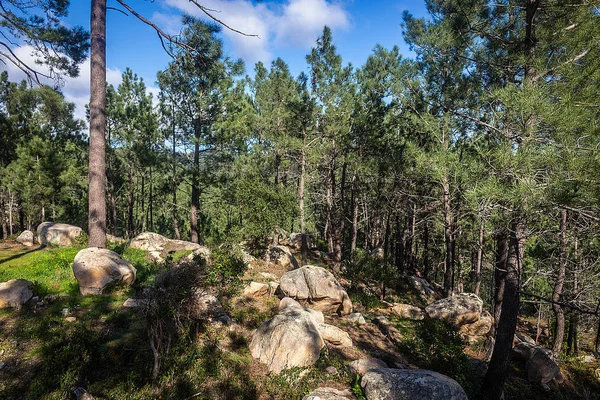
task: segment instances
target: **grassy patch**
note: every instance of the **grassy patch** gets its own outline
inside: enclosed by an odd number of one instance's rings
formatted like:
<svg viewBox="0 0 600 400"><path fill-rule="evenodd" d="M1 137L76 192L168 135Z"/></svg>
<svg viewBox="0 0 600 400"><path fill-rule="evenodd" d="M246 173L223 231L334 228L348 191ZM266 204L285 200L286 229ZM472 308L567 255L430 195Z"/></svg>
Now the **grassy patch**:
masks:
<svg viewBox="0 0 600 400"><path fill-rule="evenodd" d="M29 249L23 252L16 252L13 250L0 249L0 281L5 281L19 278L26 279L34 283L35 287L35 293L39 295L65 293L74 294L78 292L78 286L72 272L71 265L75 256L83 247L65 247L61 248Z"/></svg>

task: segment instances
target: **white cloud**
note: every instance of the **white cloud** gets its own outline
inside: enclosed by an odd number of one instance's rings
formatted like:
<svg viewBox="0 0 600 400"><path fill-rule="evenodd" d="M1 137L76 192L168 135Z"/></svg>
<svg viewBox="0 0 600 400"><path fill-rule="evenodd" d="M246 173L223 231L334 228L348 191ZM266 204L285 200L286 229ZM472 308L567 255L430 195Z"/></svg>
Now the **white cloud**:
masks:
<svg viewBox="0 0 600 400"><path fill-rule="evenodd" d="M334 29L348 29L350 24L348 12L339 4L326 0L288 0L283 4L272 4L264 3L254 4L248 0L202 0L201 4L212 11L214 16L229 26L250 35L255 35L259 37L250 37L239 34L223 27L223 34L229 41L233 47L231 56L243 58L249 68L257 61L268 62L272 60L274 50L284 47L290 47L307 50L313 45L325 25ZM165 4L171 7L197 17L206 19L206 15L192 3L179 0L165 0ZM179 20L179 16L168 16L164 14L155 13L153 20L158 23L162 22L167 29L171 29L174 25L173 19Z"/></svg>
<svg viewBox="0 0 600 400"><path fill-rule="evenodd" d="M78 77L74 78L65 78L64 83L60 90L64 95L66 100L76 105L75 113L75 117L85 121L85 105L89 103L90 71L90 63L89 58L80 65L80 73ZM32 55L33 48L27 45L16 48L13 50L17 57L24 63L44 74L48 74L48 69L42 65L35 65L35 59ZM13 64L8 61L6 64L0 64L0 70L8 71L9 80L13 82L20 82L28 77L23 71ZM122 72L117 68L107 68L107 82L116 86L121 82L121 76ZM41 82L50 86L54 86L56 82L42 77Z"/></svg>
<svg viewBox="0 0 600 400"><path fill-rule="evenodd" d="M347 29L349 26L349 20L347 12L338 5L331 4L324 0L291 0L284 8L283 15L277 19L275 42L278 46L285 46L292 45L295 47L310 48L321 33L325 24L333 29L338 28Z"/></svg>

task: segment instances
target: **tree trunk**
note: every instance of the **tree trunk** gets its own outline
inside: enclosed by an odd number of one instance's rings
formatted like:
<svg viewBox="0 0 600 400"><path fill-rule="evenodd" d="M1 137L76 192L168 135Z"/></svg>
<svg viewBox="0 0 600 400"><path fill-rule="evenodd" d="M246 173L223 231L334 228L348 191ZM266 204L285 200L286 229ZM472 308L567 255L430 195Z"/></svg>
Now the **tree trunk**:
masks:
<svg viewBox="0 0 600 400"><path fill-rule="evenodd" d="M450 201L450 196L448 178L445 177L442 185L443 195L444 230L445 248L445 261L444 284L444 296L448 297L452 296L453 292L454 267L453 250L453 243L452 220Z"/></svg>
<svg viewBox="0 0 600 400"><path fill-rule="evenodd" d="M194 149L192 181L191 206L190 214L191 218L191 242L195 243L199 243L198 220L198 215L200 207L199 200L199 164L200 142L200 129L198 126L195 128Z"/></svg>
<svg viewBox="0 0 600 400"><path fill-rule="evenodd" d="M476 257L474 269L475 273L475 287L474 292L478 297L480 292L481 286L481 273L483 257L483 250L484 228L484 220L485 219L481 218L479 230L479 234L477 246Z"/></svg>
<svg viewBox="0 0 600 400"><path fill-rule="evenodd" d="M173 194L172 203L172 215L174 231L175 238L179 240L181 239L179 228L177 208L177 186L178 188L177 179L176 154L176 137L175 133L174 110L174 103L172 106L173 113L172 130L172 188Z"/></svg>
<svg viewBox="0 0 600 400"><path fill-rule="evenodd" d="M129 181L128 198L127 196L128 204L128 219L127 217L128 225L128 238L131 238L135 236L134 233L134 199L135 181L134 177L130 167Z"/></svg>
<svg viewBox="0 0 600 400"><path fill-rule="evenodd" d="M560 254L559 269L554 288L552 297L553 303L552 305L556 320L554 340L552 351L552 355L556 360L560 355L564 339L565 323L565 317L563 307L557 303L561 300L565 279L567 259L566 250L567 246L566 241L567 217L567 211L563 209L560 212Z"/></svg>
<svg viewBox="0 0 600 400"><path fill-rule="evenodd" d="M1 194L0 210L0 214L2 229L2 237L5 241L8 237L8 231L6 215L6 211L5 196Z"/></svg>
<svg viewBox="0 0 600 400"><path fill-rule="evenodd" d="M520 300L519 292L522 250L522 226L513 223L513 229L511 233L508 249L508 257L506 265L506 275L504 281L504 291L499 323L497 328L494 349L481 390L482 397L487 400L500 400L503 396L504 383L508 375L513 340L516 329Z"/></svg>
<svg viewBox="0 0 600 400"><path fill-rule="evenodd" d="M358 229L358 213L359 209L358 194L358 182L359 178L356 170L353 177L352 192L352 226L351 249L351 255L355 252L357 247Z"/></svg>
<svg viewBox="0 0 600 400"><path fill-rule="evenodd" d="M90 62L91 66L90 75L90 104L89 108L90 118L89 149L89 184L88 207L88 247L106 248L106 211L105 188L106 179L105 172L105 134L106 122L105 118L106 106L106 0L92 0L91 11L91 49Z"/></svg>
<svg viewBox="0 0 600 400"><path fill-rule="evenodd" d="M431 270L430 262L429 257L429 231L428 224L426 220L424 224L423 235L423 274L425 279L429 279L429 277Z"/></svg>
<svg viewBox="0 0 600 400"><path fill-rule="evenodd" d="M301 265L303 266L307 264L308 242L306 231L305 208L305 185L306 163L306 130L307 129L303 128L303 146L301 156L301 168L299 180L299 187L298 191L299 199L300 219L301 241L301 255L302 253Z"/></svg>
<svg viewBox="0 0 600 400"><path fill-rule="evenodd" d="M154 231L153 218L153 181L152 168L150 165L149 170L149 227L150 231Z"/></svg>
<svg viewBox="0 0 600 400"><path fill-rule="evenodd" d="M146 230L146 219L145 198L145 173L143 169L142 168L141 175L141 194L140 199L141 207L141 213L139 219L140 227L141 227L140 231L143 232L147 231Z"/></svg>

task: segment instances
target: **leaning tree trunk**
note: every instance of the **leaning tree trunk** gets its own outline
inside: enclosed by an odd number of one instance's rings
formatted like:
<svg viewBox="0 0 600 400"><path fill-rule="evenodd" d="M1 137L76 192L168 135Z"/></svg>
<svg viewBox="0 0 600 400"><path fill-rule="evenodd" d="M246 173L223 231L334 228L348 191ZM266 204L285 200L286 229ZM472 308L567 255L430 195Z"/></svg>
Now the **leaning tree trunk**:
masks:
<svg viewBox="0 0 600 400"><path fill-rule="evenodd" d="M92 0L91 11L91 50L90 61L91 65L90 76L90 104L89 108L90 116L89 151L89 184L88 207L88 247L106 248L106 211L105 188L106 179L105 174L105 134L106 122L105 118L106 106L106 0Z"/></svg>
<svg viewBox="0 0 600 400"><path fill-rule="evenodd" d="M565 322L565 317L563 308L559 303L562 295L565 278L567 261L566 256L566 241L567 211L563 209L560 213L560 254L559 269L554 288L552 298L553 302L552 306L556 319L554 341L552 351L553 358L558 358L562 349L562 345L564 340Z"/></svg>
<svg viewBox="0 0 600 400"><path fill-rule="evenodd" d="M502 306L499 322L496 333L496 338L492 356L489 365L481 390L482 397L487 400L500 400L503 396L504 383L508 375L513 340L516 329L520 300L520 279L522 248L522 234L524 230L520 224L513 224L513 229L511 233L508 249L508 257L506 265L506 274L504 286Z"/></svg>

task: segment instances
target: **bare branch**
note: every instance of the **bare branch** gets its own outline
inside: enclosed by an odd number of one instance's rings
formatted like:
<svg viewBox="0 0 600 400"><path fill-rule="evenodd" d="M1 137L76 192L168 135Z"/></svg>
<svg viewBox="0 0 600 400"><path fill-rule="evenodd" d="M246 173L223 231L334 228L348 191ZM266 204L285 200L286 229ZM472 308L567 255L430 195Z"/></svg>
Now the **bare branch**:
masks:
<svg viewBox="0 0 600 400"><path fill-rule="evenodd" d="M228 29L236 33L249 37L259 37L258 35L254 34L248 34L233 28L228 25L222 21L218 19L211 14L211 12L218 12L218 11L207 8L198 3L196 0L188 0L195 5L205 14L214 21Z"/></svg>

